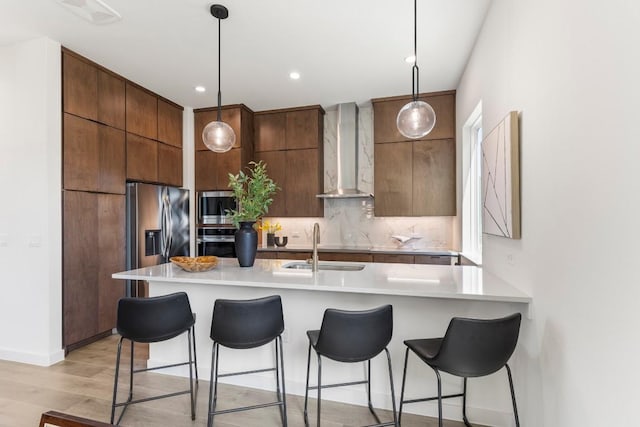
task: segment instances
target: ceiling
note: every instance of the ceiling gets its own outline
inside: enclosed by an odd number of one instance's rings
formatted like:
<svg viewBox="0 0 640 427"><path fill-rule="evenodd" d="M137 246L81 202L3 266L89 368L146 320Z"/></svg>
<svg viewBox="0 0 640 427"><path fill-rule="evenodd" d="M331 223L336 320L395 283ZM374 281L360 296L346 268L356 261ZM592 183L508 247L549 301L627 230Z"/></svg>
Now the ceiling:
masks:
<svg viewBox="0 0 640 427"><path fill-rule="evenodd" d="M409 0L391 2L387 0L220 0L229 10L229 18L222 21L222 104L243 103L255 111L320 103L326 108L341 102L365 102L372 98L411 94L411 65L403 60L413 53L413 2ZM94 25L73 14L54 0L0 0L0 45L7 45L41 36L46 36L135 82L181 105L197 108L217 105L217 20L208 12L213 0L102 0L122 15L122 20L108 25ZM418 5L418 64L420 68L420 92L456 89L491 0L419 0ZM302 75L296 82L287 77L294 69ZM196 93L194 89L198 84L207 87L206 93Z"/></svg>

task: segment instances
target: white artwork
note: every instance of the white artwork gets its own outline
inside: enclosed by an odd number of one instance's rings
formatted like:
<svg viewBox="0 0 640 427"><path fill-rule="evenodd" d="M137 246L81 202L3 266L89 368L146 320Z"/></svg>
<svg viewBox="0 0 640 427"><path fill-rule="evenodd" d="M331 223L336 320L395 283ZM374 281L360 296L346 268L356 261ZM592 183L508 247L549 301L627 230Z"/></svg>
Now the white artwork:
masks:
<svg viewBox="0 0 640 427"><path fill-rule="evenodd" d="M515 239L520 239L520 206L518 112L512 111L482 140L482 188L483 210L483 232L494 235Z"/></svg>

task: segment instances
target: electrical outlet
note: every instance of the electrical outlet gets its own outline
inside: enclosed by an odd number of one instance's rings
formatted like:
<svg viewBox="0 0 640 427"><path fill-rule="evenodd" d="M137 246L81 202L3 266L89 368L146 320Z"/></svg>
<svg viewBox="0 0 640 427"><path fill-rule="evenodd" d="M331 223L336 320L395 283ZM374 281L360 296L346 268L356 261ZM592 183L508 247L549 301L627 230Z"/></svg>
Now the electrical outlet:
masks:
<svg viewBox="0 0 640 427"><path fill-rule="evenodd" d="M8 245L8 235L6 234L0 234L0 247L7 247Z"/></svg>
<svg viewBox="0 0 640 427"><path fill-rule="evenodd" d="M511 266L515 266L515 258L513 254L508 254L506 258L507 264Z"/></svg>

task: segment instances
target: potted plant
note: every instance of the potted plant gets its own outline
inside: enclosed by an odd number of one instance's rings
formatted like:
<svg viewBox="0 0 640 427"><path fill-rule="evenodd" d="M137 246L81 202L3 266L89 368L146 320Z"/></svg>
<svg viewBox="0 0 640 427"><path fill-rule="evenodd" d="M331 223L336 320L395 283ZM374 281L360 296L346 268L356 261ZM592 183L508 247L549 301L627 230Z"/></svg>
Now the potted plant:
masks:
<svg viewBox="0 0 640 427"><path fill-rule="evenodd" d="M238 229L235 234L235 243L238 260L241 267L249 267L253 265L257 249L257 233L254 227L255 222L266 213L273 200L272 197L278 189L276 184L267 174L266 165L261 161L257 163L252 161L247 168L247 174L241 170L237 175L229 174L229 187L231 188L237 201L237 209L228 210L227 215Z"/></svg>

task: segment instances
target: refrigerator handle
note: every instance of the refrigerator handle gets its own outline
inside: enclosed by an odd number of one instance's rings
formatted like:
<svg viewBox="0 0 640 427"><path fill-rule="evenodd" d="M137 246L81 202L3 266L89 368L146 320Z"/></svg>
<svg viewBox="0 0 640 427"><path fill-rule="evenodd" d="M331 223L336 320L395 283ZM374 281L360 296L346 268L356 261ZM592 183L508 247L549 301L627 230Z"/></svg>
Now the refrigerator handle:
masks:
<svg viewBox="0 0 640 427"><path fill-rule="evenodd" d="M168 261L168 241L170 232L170 228L168 228L167 195L163 193L162 197L161 216L161 255L164 259L164 261Z"/></svg>
<svg viewBox="0 0 640 427"><path fill-rule="evenodd" d="M165 225L167 232L166 253L165 257L167 261L171 253L171 249L173 244L173 222L171 205L168 194L165 201L166 205L165 209L166 209L167 214L166 216L167 222Z"/></svg>

